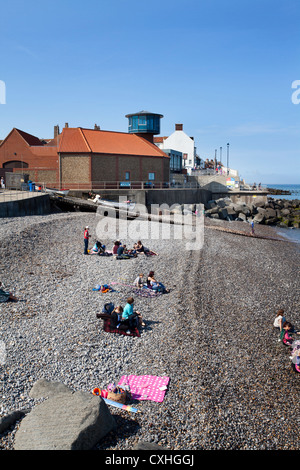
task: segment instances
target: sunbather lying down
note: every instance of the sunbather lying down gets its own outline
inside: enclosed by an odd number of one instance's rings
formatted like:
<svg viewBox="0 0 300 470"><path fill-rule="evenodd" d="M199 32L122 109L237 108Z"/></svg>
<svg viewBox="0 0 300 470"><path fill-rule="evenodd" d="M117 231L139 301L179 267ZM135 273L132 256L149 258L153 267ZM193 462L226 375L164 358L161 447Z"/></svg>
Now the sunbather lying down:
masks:
<svg viewBox="0 0 300 470"><path fill-rule="evenodd" d="M5 288L2 282L0 282L0 302L4 302L9 300L16 301L18 300L11 292L3 290L5 289Z"/></svg>

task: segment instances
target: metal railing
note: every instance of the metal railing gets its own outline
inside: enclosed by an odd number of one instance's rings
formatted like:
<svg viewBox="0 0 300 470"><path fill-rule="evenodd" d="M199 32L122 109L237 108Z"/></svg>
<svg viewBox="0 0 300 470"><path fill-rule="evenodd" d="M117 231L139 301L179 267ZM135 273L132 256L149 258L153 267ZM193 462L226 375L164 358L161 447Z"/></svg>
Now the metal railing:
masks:
<svg viewBox="0 0 300 470"><path fill-rule="evenodd" d="M45 182L35 183L35 190L40 186L42 191L46 190L46 188L51 189L77 191L86 191L117 190L135 190L158 189L168 189L181 188L185 189L196 188L200 188L200 184L196 180L190 181L187 180L182 182L176 181L165 182L159 181L109 181L91 181L87 183L79 182L68 182L64 181L60 186L57 181L55 182Z"/></svg>

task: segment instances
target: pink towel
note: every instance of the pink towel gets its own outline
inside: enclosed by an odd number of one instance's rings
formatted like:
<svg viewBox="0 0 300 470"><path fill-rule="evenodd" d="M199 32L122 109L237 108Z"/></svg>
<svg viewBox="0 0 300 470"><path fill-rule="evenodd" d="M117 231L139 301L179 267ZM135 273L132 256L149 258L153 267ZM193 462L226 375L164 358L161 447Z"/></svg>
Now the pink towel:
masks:
<svg viewBox="0 0 300 470"><path fill-rule="evenodd" d="M142 376L128 375L129 376L123 375L117 385L122 386L129 385L132 398L139 400L149 400L157 402L162 402L164 398L168 383L169 383L169 377L162 377L147 375Z"/></svg>

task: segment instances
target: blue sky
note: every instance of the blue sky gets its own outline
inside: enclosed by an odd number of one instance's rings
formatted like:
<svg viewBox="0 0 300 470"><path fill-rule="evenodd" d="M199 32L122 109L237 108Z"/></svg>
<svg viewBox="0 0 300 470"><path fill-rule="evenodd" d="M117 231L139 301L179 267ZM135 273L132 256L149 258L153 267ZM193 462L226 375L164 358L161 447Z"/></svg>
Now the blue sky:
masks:
<svg viewBox="0 0 300 470"><path fill-rule="evenodd" d="M165 115L161 122L161 135L169 135L174 131L175 123L182 123L184 131L194 138L200 158L214 158L216 148L218 157L222 146L222 161L226 164L226 144L230 143L229 162L248 182L277 183L300 183L300 105L292 103L292 83L300 78L300 0L153 0L149 2L117 0L111 1L96 0L26 1L12 0L1 5L0 56L0 79L6 86L6 104L0 104L0 139L5 138L12 128L16 127L42 138L52 138L54 125L59 124L61 129L67 121L71 127L81 126L91 128L97 123L102 129L127 132L126 114L144 109Z"/></svg>

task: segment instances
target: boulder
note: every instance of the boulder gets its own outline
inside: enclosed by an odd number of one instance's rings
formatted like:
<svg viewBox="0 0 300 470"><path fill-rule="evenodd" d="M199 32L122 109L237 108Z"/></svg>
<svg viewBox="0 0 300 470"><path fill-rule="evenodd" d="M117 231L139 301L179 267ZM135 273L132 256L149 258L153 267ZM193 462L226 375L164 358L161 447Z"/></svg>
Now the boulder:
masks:
<svg viewBox="0 0 300 470"><path fill-rule="evenodd" d="M238 216L236 220L239 221L246 221L247 219L246 215L242 212L241 211L238 215Z"/></svg>
<svg viewBox="0 0 300 470"><path fill-rule="evenodd" d="M242 204L237 204L233 203L228 207L231 207L238 215L238 213L243 211L244 205Z"/></svg>
<svg viewBox="0 0 300 470"><path fill-rule="evenodd" d="M220 208L217 206L214 207L205 211L205 214L208 215L214 214L218 213Z"/></svg>
<svg viewBox="0 0 300 470"><path fill-rule="evenodd" d="M257 207L263 208L265 206L265 202L263 201L256 201L255 204L256 207L259 208Z"/></svg>
<svg viewBox="0 0 300 470"><path fill-rule="evenodd" d="M259 224L264 222L265 218L265 217L263 213L259 213L255 215L253 219L254 223Z"/></svg>
<svg viewBox="0 0 300 470"><path fill-rule="evenodd" d="M241 211L241 213L245 214L243 215L249 216L251 215L251 211L249 207L246 205L244 205Z"/></svg>
<svg viewBox="0 0 300 470"><path fill-rule="evenodd" d="M217 206L216 202L214 201L216 200L211 200L206 203L206 208L208 209L212 209L212 208Z"/></svg>
<svg viewBox="0 0 300 470"><path fill-rule="evenodd" d="M277 217L273 217L275 218L269 218L265 220L265 224L268 225L275 225L278 221Z"/></svg>
<svg viewBox="0 0 300 470"><path fill-rule="evenodd" d="M43 380L41 383L36 383L31 391L31 395L37 398L41 392L44 397L48 396L49 398L34 407L30 413L24 417L16 433L14 443L14 450L90 450L108 433L116 428L115 421L106 404L100 397L87 392L73 392L62 384L49 382Z"/></svg>
<svg viewBox="0 0 300 470"><path fill-rule="evenodd" d="M277 215L276 210L275 210L271 208L267 208L265 212L265 214L264 214L266 219L275 218L277 218Z"/></svg>
<svg viewBox="0 0 300 470"><path fill-rule="evenodd" d="M225 200L222 198L219 199L215 201L218 207L223 208L225 208L226 204Z"/></svg>
<svg viewBox="0 0 300 470"><path fill-rule="evenodd" d="M237 216L236 212L230 207L229 206L225 208L221 208L219 212L219 217L224 220L234 220Z"/></svg>
<svg viewBox="0 0 300 470"><path fill-rule="evenodd" d="M258 206L260 207L257 207L257 212L258 214L262 214L265 215L266 211L266 209L262 207Z"/></svg>
<svg viewBox="0 0 300 470"><path fill-rule="evenodd" d="M256 208L255 204L251 203L249 206L249 208L251 212L252 216L253 215L257 214L257 206Z"/></svg>

